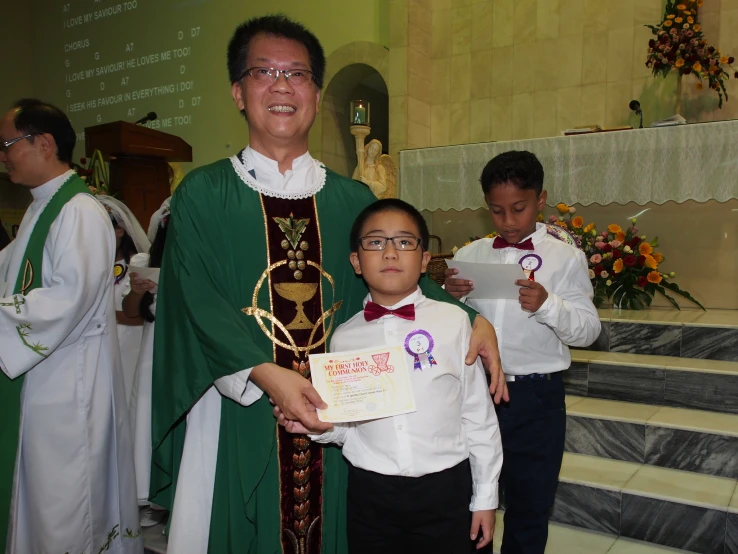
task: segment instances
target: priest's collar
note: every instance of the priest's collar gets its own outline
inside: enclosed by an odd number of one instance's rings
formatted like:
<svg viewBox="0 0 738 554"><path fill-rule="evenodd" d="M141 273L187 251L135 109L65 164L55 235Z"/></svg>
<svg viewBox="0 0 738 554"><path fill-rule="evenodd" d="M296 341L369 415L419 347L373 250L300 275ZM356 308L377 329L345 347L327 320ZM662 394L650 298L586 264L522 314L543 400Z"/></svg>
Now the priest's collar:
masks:
<svg viewBox="0 0 738 554"><path fill-rule="evenodd" d="M321 190L325 183L326 175L325 167L307 152L292 161L292 169L286 171L284 175L279 172L277 162L250 148L246 147L242 152L235 156L231 157L231 162L237 174L245 184L262 195L286 199L292 199L309 198Z"/></svg>
<svg viewBox="0 0 738 554"><path fill-rule="evenodd" d="M32 195L35 202L46 200L52 196L64 182L66 182L75 172L70 169L62 174L37 187L30 189Z"/></svg>

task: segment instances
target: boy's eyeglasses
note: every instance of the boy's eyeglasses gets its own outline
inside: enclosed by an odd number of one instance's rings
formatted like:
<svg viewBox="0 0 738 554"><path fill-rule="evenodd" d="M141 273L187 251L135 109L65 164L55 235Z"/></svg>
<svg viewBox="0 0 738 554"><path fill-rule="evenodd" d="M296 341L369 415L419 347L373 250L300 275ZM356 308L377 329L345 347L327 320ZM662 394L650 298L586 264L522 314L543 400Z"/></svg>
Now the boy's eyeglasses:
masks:
<svg viewBox="0 0 738 554"><path fill-rule="evenodd" d="M30 138L36 135L32 133L5 141L0 141L0 152L4 153L8 151L9 147L18 142L24 139Z"/></svg>
<svg viewBox="0 0 738 554"><path fill-rule="evenodd" d="M413 251L417 250L421 243L421 238L410 236L385 237L381 236L366 236L360 238L358 242L362 249L369 251L383 251L386 247L388 241L392 241L394 248L399 251Z"/></svg>

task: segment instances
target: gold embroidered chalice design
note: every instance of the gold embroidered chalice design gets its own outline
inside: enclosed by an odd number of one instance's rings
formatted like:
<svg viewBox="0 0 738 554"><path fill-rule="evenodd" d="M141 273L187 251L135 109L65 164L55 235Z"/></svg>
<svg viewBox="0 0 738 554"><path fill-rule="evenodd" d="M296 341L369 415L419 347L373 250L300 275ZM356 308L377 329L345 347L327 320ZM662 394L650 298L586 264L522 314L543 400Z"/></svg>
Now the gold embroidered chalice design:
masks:
<svg viewBox="0 0 738 554"><path fill-rule="evenodd" d="M304 311L304 303L312 299L318 288L318 283L278 283L274 285L275 291L284 299L295 302L297 312L294 320L285 326L290 330L311 330L314 324L309 320Z"/></svg>

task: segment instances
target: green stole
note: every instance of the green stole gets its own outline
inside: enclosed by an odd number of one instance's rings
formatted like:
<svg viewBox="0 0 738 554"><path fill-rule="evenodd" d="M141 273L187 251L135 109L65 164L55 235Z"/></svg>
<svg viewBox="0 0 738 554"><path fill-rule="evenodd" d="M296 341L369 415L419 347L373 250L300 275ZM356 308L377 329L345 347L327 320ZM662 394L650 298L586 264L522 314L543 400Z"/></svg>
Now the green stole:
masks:
<svg viewBox="0 0 738 554"><path fill-rule="evenodd" d="M24 375L11 379L4 373L0 372L0 418L3 422L0 426L0 546L6 543L20 428L21 394ZM43 249L51 226L66 203L77 194L90 192L84 181L75 174L66 180L52 197L41 213L32 232L23 257L24 262L19 270L13 294L15 296L14 307L19 315L25 301L22 297L32 290L42 286ZM48 356L40 350L35 350L40 357L39 361ZM19 325L16 329L23 340L23 327ZM25 346L33 348L24 342Z"/></svg>

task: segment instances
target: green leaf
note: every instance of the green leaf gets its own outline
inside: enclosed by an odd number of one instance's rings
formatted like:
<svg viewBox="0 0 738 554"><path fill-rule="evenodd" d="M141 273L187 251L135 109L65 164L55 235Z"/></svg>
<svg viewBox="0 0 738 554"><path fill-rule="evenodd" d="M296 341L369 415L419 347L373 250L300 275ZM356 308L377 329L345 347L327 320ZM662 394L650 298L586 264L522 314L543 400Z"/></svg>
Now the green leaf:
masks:
<svg viewBox="0 0 738 554"><path fill-rule="evenodd" d="M682 296L695 304L705 311L707 309L688 292L682 289L675 283L670 283L664 279L661 283L662 286Z"/></svg>
<svg viewBox="0 0 738 554"><path fill-rule="evenodd" d="M657 285L656 290L666 298L676 309L680 310L680 308L678 304L674 298L667 294L663 286Z"/></svg>

